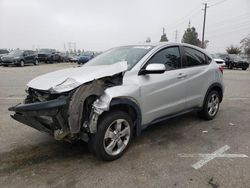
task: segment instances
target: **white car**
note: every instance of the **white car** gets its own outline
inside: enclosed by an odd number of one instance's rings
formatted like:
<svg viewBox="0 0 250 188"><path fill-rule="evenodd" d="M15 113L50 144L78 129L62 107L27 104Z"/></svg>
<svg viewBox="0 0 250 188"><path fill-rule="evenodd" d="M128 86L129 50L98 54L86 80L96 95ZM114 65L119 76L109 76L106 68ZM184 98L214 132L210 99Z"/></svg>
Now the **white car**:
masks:
<svg viewBox="0 0 250 188"><path fill-rule="evenodd" d="M56 140L85 140L93 152L100 158L104 160L114 160L118 158L126 151L133 136L139 136L142 130L150 125L169 118L193 111L198 111L200 116L209 121L216 116L223 98L223 69L216 64L212 57L202 49L188 44L168 43L158 43L156 44L132 45L119 47L111 49L92 59L81 67L60 70L37 77L28 83L27 96L23 104L19 104L8 109L16 113L11 117L20 122L36 129L53 135Z"/></svg>
<svg viewBox="0 0 250 188"><path fill-rule="evenodd" d="M226 67L226 64L224 60L220 58L217 54L211 54L211 55L215 62L221 66L222 67Z"/></svg>

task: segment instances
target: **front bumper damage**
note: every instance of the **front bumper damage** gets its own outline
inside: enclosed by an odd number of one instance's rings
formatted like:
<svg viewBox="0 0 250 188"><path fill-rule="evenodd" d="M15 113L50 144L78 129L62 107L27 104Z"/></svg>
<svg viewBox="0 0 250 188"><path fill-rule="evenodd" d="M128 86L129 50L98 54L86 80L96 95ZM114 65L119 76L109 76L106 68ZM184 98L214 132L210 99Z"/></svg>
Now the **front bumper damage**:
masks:
<svg viewBox="0 0 250 188"><path fill-rule="evenodd" d="M88 142L89 134L96 134L98 117L105 111L103 110L108 110L108 108L103 108L102 100L99 98L104 94L104 90L109 87L120 83L118 82L110 82L110 78L105 79L95 80L89 83L81 85L81 86L68 93L51 100L42 101L34 102L27 102L9 108L9 111L15 112L15 114L10 116L17 121L29 126L42 132L48 133L53 136L57 140L65 140L69 141L81 139Z"/></svg>
<svg viewBox="0 0 250 188"><path fill-rule="evenodd" d="M51 124L53 124L53 117L56 117L58 113L60 108L67 105L67 99L68 98L64 97L63 98L59 98L54 100L42 102L38 102L29 104L19 104L8 109L9 111L13 111L16 113L13 115L11 115L12 118L20 122L38 130L44 132L51 134L53 133L52 129L51 128Z"/></svg>

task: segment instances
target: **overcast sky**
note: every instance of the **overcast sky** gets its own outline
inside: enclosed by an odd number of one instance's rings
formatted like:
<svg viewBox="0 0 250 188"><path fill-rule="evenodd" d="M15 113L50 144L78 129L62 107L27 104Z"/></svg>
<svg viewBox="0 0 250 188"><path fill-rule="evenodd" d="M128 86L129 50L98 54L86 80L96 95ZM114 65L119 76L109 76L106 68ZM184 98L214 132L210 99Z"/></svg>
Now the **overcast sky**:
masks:
<svg viewBox="0 0 250 188"><path fill-rule="evenodd" d="M192 26L196 27L200 40L202 33L203 12L202 10L204 1L200 0L125 0L19 0L0 0L0 48L15 48L30 49L39 47L42 48L55 48L60 50L64 50L64 43L75 42L77 49L92 50L105 50L112 47L127 44L144 42L148 36L154 42L158 42L162 33L162 27L166 29L167 36L170 41L175 41L175 30L178 30L177 41L180 42L184 32L188 25L189 19ZM210 7L207 11L207 21L205 37L209 42L208 50L212 52L223 52L225 48L231 44L239 45L240 40L250 34L250 0L212 0L207 2Z"/></svg>

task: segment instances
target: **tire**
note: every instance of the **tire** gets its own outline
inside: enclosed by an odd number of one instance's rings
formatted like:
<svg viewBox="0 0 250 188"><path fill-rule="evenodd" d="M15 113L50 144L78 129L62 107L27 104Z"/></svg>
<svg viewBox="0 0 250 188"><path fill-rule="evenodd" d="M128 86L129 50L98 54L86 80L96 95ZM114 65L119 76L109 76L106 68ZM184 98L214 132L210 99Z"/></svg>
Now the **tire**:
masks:
<svg viewBox="0 0 250 188"><path fill-rule="evenodd" d="M23 67L24 65L24 61L22 59L19 64L20 67Z"/></svg>
<svg viewBox="0 0 250 188"><path fill-rule="evenodd" d="M36 59L34 63L34 65L38 65L39 63L40 62Z"/></svg>
<svg viewBox="0 0 250 188"><path fill-rule="evenodd" d="M232 63L229 63L229 64L228 68L231 69L233 69L233 67Z"/></svg>
<svg viewBox="0 0 250 188"><path fill-rule="evenodd" d="M211 120L215 117L218 112L220 104L220 97L219 93L215 90L212 90L207 96L204 102L202 110L199 112L199 116L203 119L207 120Z"/></svg>
<svg viewBox="0 0 250 188"><path fill-rule="evenodd" d="M247 70L247 68L242 68L242 70Z"/></svg>
<svg viewBox="0 0 250 188"><path fill-rule="evenodd" d="M97 133L95 135L91 135L90 139L88 144L89 144L90 151L92 151L97 157L98 158L102 160L109 161L115 160L121 157L127 149L129 146L132 139L133 133L133 124L131 119L129 115L126 113L122 111L111 111L104 114L99 118L98 123Z"/></svg>

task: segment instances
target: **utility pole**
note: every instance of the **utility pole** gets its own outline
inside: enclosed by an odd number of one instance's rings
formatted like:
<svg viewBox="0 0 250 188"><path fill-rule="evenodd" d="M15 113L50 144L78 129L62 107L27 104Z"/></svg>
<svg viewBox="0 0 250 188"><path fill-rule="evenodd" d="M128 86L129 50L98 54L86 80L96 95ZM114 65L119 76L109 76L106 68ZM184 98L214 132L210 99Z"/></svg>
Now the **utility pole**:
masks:
<svg viewBox="0 0 250 188"><path fill-rule="evenodd" d="M204 10L204 14L203 27L202 40L202 48L204 48L205 47L204 42L205 29L206 19L206 14L207 8L209 8L207 5L207 3L204 3L205 8L202 10Z"/></svg>
<svg viewBox="0 0 250 188"><path fill-rule="evenodd" d="M176 30L175 33L175 42L177 43L178 30Z"/></svg>

